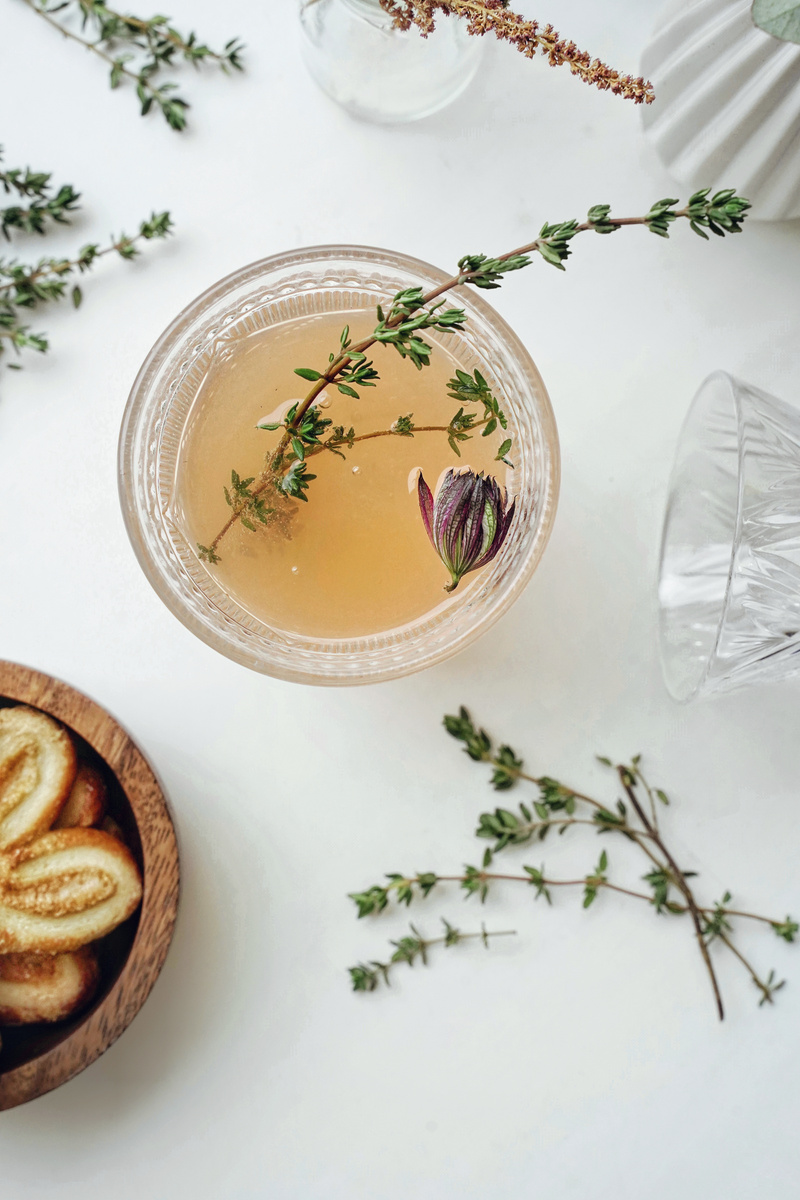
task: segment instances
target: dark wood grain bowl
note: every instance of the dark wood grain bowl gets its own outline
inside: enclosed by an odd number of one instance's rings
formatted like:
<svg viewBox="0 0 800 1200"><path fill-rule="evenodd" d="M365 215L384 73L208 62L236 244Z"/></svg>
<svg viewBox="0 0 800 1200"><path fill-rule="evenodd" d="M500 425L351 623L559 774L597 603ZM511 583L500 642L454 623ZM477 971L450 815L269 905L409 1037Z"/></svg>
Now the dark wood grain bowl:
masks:
<svg viewBox="0 0 800 1200"><path fill-rule="evenodd" d="M0 707L22 703L39 709L61 722L73 736L80 759L94 763L102 772L109 788L109 814L118 822L143 874L143 901L136 914L96 945L101 969L101 985L91 1005L71 1019L53 1024L3 1029L0 1056L0 1112L40 1096L69 1080L97 1059L127 1028L148 996L163 965L172 938L179 894L179 863L175 832L163 792L152 770L130 737L104 709L71 687L47 675L16 664L0 661Z"/></svg>

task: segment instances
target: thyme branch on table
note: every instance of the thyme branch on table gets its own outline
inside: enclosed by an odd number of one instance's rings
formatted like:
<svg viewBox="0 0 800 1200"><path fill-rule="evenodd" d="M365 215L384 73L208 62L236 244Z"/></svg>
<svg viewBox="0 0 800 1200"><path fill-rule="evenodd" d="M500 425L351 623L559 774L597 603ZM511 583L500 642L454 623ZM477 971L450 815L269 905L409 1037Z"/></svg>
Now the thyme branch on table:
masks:
<svg viewBox="0 0 800 1200"><path fill-rule="evenodd" d="M70 215L77 207L80 196L70 184L63 184L55 191L50 184L51 174L18 168L4 170L0 165L0 184L6 196L11 196L15 202L0 207L0 230L7 241L11 239L11 229L26 234L44 234L49 221L61 224L68 224ZM0 164L2 161L2 147L0 147Z"/></svg>
<svg viewBox="0 0 800 1200"><path fill-rule="evenodd" d="M44 352L50 347L45 334L31 331L21 318L21 311L63 299L68 289L74 307L79 307L83 298L80 286L70 281L92 269L98 260L112 253L129 262L140 254L140 242L162 239L171 232L172 222L169 212L154 213L141 223L135 235L121 234L106 244L86 243L73 258L43 257L32 263L25 263L14 257L0 258L0 356L8 344L17 352L26 348ZM27 209L19 208L9 221L3 221L3 230L8 239L10 229L25 232L45 233L46 218L65 223L80 197L69 185L64 185L52 196L48 191L50 174L15 169L0 172L0 181L7 192L12 190L29 199Z"/></svg>
<svg viewBox="0 0 800 1200"><path fill-rule="evenodd" d="M589 84L640 104L650 104L656 98L651 83L642 78L622 74L581 50L573 42L562 39L550 24L542 25L508 9L509 0L380 0L381 7L393 18L395 27L405 31L414 26L426 37L434 31L436 19L439 15L463 19L470 34L480 36L489 33L513 46L529 59L541 53L551 66L568 66L571 72Z"/></svg>
<svg viewBox="0 0 800 1200"><path fill-rule="evenodd" d="M463 932L442 918L444 932L442 936L427 940L414 925L410 924L410 934L389 943L395 948L388 961L371 960L365 963L359 963L349 969L353 991L375 991L381 981L388 985L390 981L389 974L392 968L401 962L413 966L417 960L426 966L428 962L427 954L430 948L439 945L449 948L465 941L478 938L487 950L492 937L515 936L516 930L490 931L482 924L479 932Z"/></svg>
<svg viewBox="0 0 800 1200"><path fill-rule="evenodd" d="M214 65L225 73L243 69L241 54L244 47L238 39L231 39L220 52L213 50L192 32L184 35L170 24L170 19L162 15L144 18L118 12L98 0L23 0L29 7L68 39L78 43L104 62L109 69L110 87L115 90L125 78L134 84L143 116L155 107L172 128L179 131L185 127L188 102L176 93L178 85L173 82L158 83L155 78L166 67L173 67L179 58L197 67L204 63ZM72 16L80 19L80 34L63 21Z"/></svg>
<svg viewBox="0 0 800 1200"><path fill-rule="evenodd" d="M492 843L484 852L480 865L466 864L461 872L442 874L436 872L388 873L384 882L350 894L361 917L382 912L392 903L408 906L427 897L441 884L457 884L467 897L476 896L483 902L494 885L507 882L523 884L551 905L556 888L580 890L583 908L589 908L603 891L613 892L647 904L656 915L689 916L694 927L699 952L709 977L719 1018L724 1017L724 1008L710 948L716 941L725 947L745 969L760 993L759 1004L772 1003L776 992L785 985L772 970L764 977L734 943L733 919L768 926L780 939L793 943L800 927L791 917L775 918L734 907L730 891L711 905L698 902L692 882L697 874L679 866L659 827L659 810L670 804L666 792L651 785L643 773L639 754L628 764L615 764L604 756L598 760L611 770L623 793L612 805L576 790L551 777L526 773L522 760L509 745L495 746L488 734L475 725L468 711L462 707L458 714L444 717L446 732L461 742L469 758L492 767L491 786L502 793L524 782L533 786L536 795L529 803L520 802L515 812L504 806L480 814L475 836ZM554 830L558 836L580 826L601 834L616 834L636 846L647 860L648 872L641 877L647 888L623 886L609 878L610 855L603 848L595 865L584 875L563 878L550 875L543 865L523 865L520 873L502 873L492 869L495 857L511 847L543 842ZM359 986L351 968L354 990L371 990L375 987Z"/></svg>
<svg viewBox="0 0 800 1200"><path fill-rule="evenodd" d="M682 208L671 197L657 202L641 217L613 218L609 205L593 205L583 223L575 220L543 225L537 237L525 245L493 258L481 253L463 256L453 277L424 294L420 287L407 288L395 294L387 310L378 306L372 334L354 344L346 325L324 368L298 367L294 373L312 385L304 399L292 405L282 420L258 426L265 431L282 431L277 446L267 454L260 475L249 478L243 491L235 486L225 492L231 515L207 545L198 544L198 557L211 565L221 561L220 544L228 532L240 521L250 530L266 524L279 513L279 503L263 501L271 492L274 501L307 500L307 491L316 476L307 470L308 459L327 449L345 457L344 450L359 440L384 436L412 436L420 432L444 432L454 454L481 427L483 437L507 426L507 419L483 374L476 370L472 374L459 370L449 383L448 396L459 403L459 408L447 425L415 427L410 414L398 417L390 429L359 435L323 416L317 402L326 388L334 388L347 397L360 399L362 390L375 387L380 374L366 352L378 344L391 347L420 370L429 365L432 347L422 334L462 330L468 317L462 308L447 308L440 297L462 285L490 291L501 286L506 274L528 267L537 257L562 271L569 257L573 238L588 231L606 235L636 224L666 239L674 222L685 220L696 234L707 240L709 232L719 236L739 232L751 204L730 188L711 195L708 187L693 194ZM512 438L504 439L495 458L511 466ZM484 408L482 417L468 408L473 405Z"/></svg>

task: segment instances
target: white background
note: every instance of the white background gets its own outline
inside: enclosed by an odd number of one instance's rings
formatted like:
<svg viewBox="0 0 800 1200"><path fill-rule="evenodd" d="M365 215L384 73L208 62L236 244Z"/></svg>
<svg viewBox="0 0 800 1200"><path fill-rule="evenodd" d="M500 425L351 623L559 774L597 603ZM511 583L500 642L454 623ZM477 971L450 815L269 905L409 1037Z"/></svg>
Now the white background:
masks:
<svg viewBox="0 0 800 1200"><path fill-rule="evenodd" d="M178 231L132 264L104 262L85 283L84 307L35 314L53 350L2 376L0 421L0 655L58 675L99 700L130 729L161 775L174 808L182 851L183 897L174 946L149 1002L119 1042L75 1081L0 1121L0 1193L4 1199L350 1200L629 1199L668 1194L687 1200L792 1200L800 1188L800 954L768 933L741 932L757 963L790 979L774 1009L757 1009L755 988L732 961L718 960L730 1016L720 1027L689 927L607 894L586 914L577 895L559 895L551 911L511 884L484 908L442 891L417 909L358 923L346 894L393 870L449 870L478 857L474 817L495 802L484 776L440 730L441 715L462 704L525 755L530 768L598 789L609 786L592 756L645 752L653 775L676 797L666 823L682 865L701 869L700 894L709 901L730 887L739 903L782 916L800 910L798 687L787 683L680 710L663 692L655 652L653 580L665 484L675 438L691 396L706 373L721 366L790 401L797 397L799 226L750 224L738 238L704 243L680 227L668 244L639 229L578 241L564 276L538 263L491 297L532 351L550 390L563 444L563 490L552 544L525 595L495 629L461 656L420 676L359 690L312 690L252 674L211 651L171 617L144 580L124 534L116 496L116 437L128 389L147 350L176 312L213 281L250 260L305 244L350 241L396 248L448 268L466 251L500 252L528 240L544 221L579 216L598 201L632 216L674 190L643 136L635 107L497 46L459 106L414 126L389 130L355 123L317 92L300 62L292 0L176 0L169 12L214 44L238 33L248 43L246 74L233 80L185 73L192 128L178 136L155 116L141 121L130 90L108 91L103 69L13 0L0 10L0 114L7 165L29 163L82 190L84 207L73 229L41 246L65 250L169 207ZM428 970L400 968L390 992L351 995L345 967L381 954L411 918L432 934L440 916L520 931L488 953L472 944L438 956ZM540 15L618 67L634 70L656 13L638 0L543 0ZM588 872L600 846L579 834L545 850L552 873ZM640 868L606 839L613 870L634 881ZM538 848L507 859L540 862Z"/></svg>

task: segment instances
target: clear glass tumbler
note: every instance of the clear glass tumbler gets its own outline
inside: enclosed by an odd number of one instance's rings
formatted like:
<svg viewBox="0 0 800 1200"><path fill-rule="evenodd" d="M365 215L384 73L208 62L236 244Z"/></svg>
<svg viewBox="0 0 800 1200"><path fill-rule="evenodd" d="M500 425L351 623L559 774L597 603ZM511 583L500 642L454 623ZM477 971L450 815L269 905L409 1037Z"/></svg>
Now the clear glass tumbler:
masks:
<svg viewBox="0 0 800 1200"><path fill-rule="evenodd" d="M415 27L403 32L393 27L392 17L381 8L378 0L301 0L300 12L303 54L308 70L323 91L355 117L378 123L398 123L416 120L436 112L455 100L466 89L476 72L483 52L482 39L468 34L463 20L440 15L434 32L425 38Z"/></svg>
<svg viewBox="0 0 800 1200"><path fill-rule="evenodd" d="M152 348L135 381L123 419L119 453L121 503L129 536L144 572L163 601L190 630L221 653L257 671L293 681L320 684L358 684L403 676L450 657L490 627L521 593L542 556L554 521L560 474L556 428L547 393L536 366L515 334L473 288L458 287L452 299L468 313L464 329L435 334L436 340L467 368L481 370L508 416L515 449L515 467L504 482L517 501L516 515L499 556L438 606L411 623L378 634L354 638L316 638L266 624L238 605L199 559L183 528L176 491L176 472L184 432L197 394L212 361L228 355L234 342L272 324L340 310L372 309L409 285L431 290L448 281L447 273L409 256L366 247L331 246L303 249L266 259L238 270L209 289L180 314Z"/></svg>
<svg viewBox="0 0 800 1200"><path fill-rule="evenodd" d="M720 371L707 378L694 398L682 430L671 477L663 534L658 588L661 656L666 685L674 698L683 701L756 682L779 679L800 671L800 410Z"/></svg>

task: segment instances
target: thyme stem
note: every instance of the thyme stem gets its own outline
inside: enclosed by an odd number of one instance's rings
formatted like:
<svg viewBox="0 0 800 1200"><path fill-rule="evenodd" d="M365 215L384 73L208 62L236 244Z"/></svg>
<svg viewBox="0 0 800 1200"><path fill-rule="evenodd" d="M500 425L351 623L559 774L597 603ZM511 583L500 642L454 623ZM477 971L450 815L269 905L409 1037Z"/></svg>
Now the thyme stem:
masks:
<svg viewBox="0 0 800 1200"><path fill-rule="evenodd" d="M104 12L130 28L135 29L146 35L153 29L153 23L131 15L122 14L103 3ZM180 34L165 25L159 24L158 31L159 38L170 42L181 52L191 51L191 46ZM220 64L224 68L230 64L229 55L221 54L204 47L203 60L209 59ZM78 0L79 6L87 16L92 14L92 0Z"/></svg>
<svg viewBox="0 0 800 1200"><path fill-rule="evenodd" d="M354 436L347 444L349 445L364 441L387 436L402 437L407 435L398 430L390 428L386 430L380 430L365 434ZM414 435L427 432L448 433L449 426L419 426L415 425L413 429ZM307 458L326 450L336 453L336 448L325 443L320 443L319 447L313 447L308 450L306 456ZM488 420L482 420L475 423L471 428L478 429L488 424Z"/></svg>
<svg viewBox="0 0 800 1200"><path fill-rule="evenodd" d="M105 247L90 243L83 246L75 258L41 258L36 264L26 264L13 259L0 259L0 336L18 351L28 348L43 352L48 350L48 340L41 334L33 333L20 321L20 310L34 308L45 303L62 300L66 292L68 277L77 273L81 275L91 269L99 258L116 252L123 259L130 260L138 256L137 242L165 238L172 230L172 221L169 212L152 213L148 220L141 222L138 232L132 236L122 234ZM73 305L78 308L82 301L82 290L76 283L70 289ZM60 190L56 199L78 195L66 186ZM41 195L49 176L40 175L33 180L39 180ZM63 209L55 205L54 219L63 219ZM18 187L16 171L11 185Z"/></svg>
<svg viewBox="0 0 800 1200"><path fill-rule="evenodd" d="M698 946L710 977L716 1003L719 1019L724 1020L724 1008L717 978L706 943L701 915L691 889L683 873L676 863L670 852L651 825L629 781L629 775L624 767L618 767L618 774L624 790L644 827L650 832L669 866L676 886L685 897L695 929Z"/></svg>
<svg viewBox="0 0 800 1200"><path fill-rule="evenodd" d="M353 991L374 991L381 980L388 985L390 981L389 974L392 968L403 961L412 967L418 958L426 966L428 962L427 953L432 946L441 945L448 948L466 940L479 938L488 950L490 938L516 935L516 930L489 931L483 924L479 932L464 933L443 919L444 936L427 940L414 925L410 925L411 934L389 943L396 949L387 962L375 960L348 968Z"/></svg>
<svg viewBox="0 0 800 1200"><path fill-rule="evenodd" d="M98 44L82 37L53 18L47 9L40 7L36 0L22 0L26 5L67 39L75 42L96 55L117 71L131 79L138 84L139 76L123 64L120 64L114 56L102 50ZM144 85L145 89L151 93L155 93L155 88L145 80Z"/></svg>
<svg viewBox="0 0 800 1200"><path fill-rule="evenodd" d="M101 0L62 0L57 4L49 4L47 0L24 0L28 7L67 39L80 45L104 62L110 69L110 87L115 90L124 78L134 83L142 115L146 115L155 104L170 127L178 131L185 128L188 103L175 93L177 86L174 82L156 83L155 78L165 66L172 66L176 53L195 65L206 60L212 61L225 72L242 69L241 52L243 48L236 38L231 39L220 54L198 40L193 32L184 37L169 25L169 19L159 14L147 20L122 14L110 8ZM71 8L74 4L82 18L82 30L86 30L87 24L95 28L96 38L83 36L62 23L55 15ZM130 50L119 53L114 50L120 44Z"/></svg>
<svg viewBox="0 0 800 1200"><path fill-rule="evenodd" d="M586 887L587 878L593 878L596 886L634 898L642 900L652 905L653 901L652 896L629 889L597 877L585 877L573 879L558 879L542 876L541 881L546 887ZM531 886L531 876L491 872L483 870L473 875L436 875L436 882L445 882L463 884L474 879L480 882L495 881L521 882ZM419 877L405 879L406 884L419 884Z"/></svg>
<svg viewBox="0 0 800 1200"><path fill-rule="evenodd" d="M396 891L407 886L430 889L431 879L436 883L453 883L462 886L466 883L476 882L520 882L531 886L531 876L480 870L473 870L466 874L401 876L392 877L392 881L383 889L387 892ZM653 895L626 888L596 876L567 879L560 879L542 875L540 882L547 887L585 887L588 879L592 879L595 886L643 901L652 907L655 903ZM697 910L703 917L711 917L718 913L728 916L745 918L766 923L773 927L780 922L765 916L722 906L712 908L699 906ZM676 915L691 913L688 905L673 904L671 911ZM720 932L720 940L726 940Z"/></svg>
<svg viewBox="0 0 800 1200"><path fill-rule="evenodd" d="M371 334L352 347L344 330L340 353L331 355L327 366L322 372L302 367L295 372L313 383L305 398L291 409L276 449L270 453L252 491L235 505L231 515L208 546L197 546L201 558L212 563L218 562L217 546L235 522L250 512L250 503L264 492L270 481L286 473L283 491L290 482L295 489L289 493L306 499L303 490L308 484L302 476L305 454L302 430L321 392L348 371L344 379L370 387L377 374L365 358L365 352L377 343L394 344L404 357L409 356L418 368L427 365L430 346L417 340L414 345L414 332L426 328L461 328L467 316L457 308L441 313L428 307L449 291L469 283L478 288L496 288L505 273L529 266L535 253L560 270L571 253L570 244L575 235L589 231L607 235L623 227L641 225L660 236L669 237L669 225L679 219L687 219L694 232L707 240L707 228L719 236L739 231L750 204L731 189L709 196L709 188L694 193L684 207L676 208L678 200L667 199L656 202L645 216L612 218L608 204L591 207L585 221L570 220L556 225L545 224L535 239L492 260L483 255L464 256L459 262L459 272L427 292L412 288L396 294L387 318L378 307L379 323ZM463 376L471 390L467 400L473 400L479 377L477 372L474 382ZM358 396L349 381L336 385L350 395ZM369 383L355 377L359 371L369 368ZM497 456L503 461L511 443L509 438ZM497 415L505 429L505 417L499 412L496 400L492 400ZM295 460L287 466L287 455L291 446L295 452Z"/></svg>
<svg viewBox="0 0 800 1200"><path fill-rule="evenodd" d="M298 425L320 395L353 361L350 354L343 354L334 359L327 369L313 385L298 408L291 428L287 428L255 484L252 494L256 496L262 495L269 485L273 466L282 460L291 442L293 429ZM481 273L477 270L458 273L444 283L424 294L414 311L423 308L457 286L468 283ZM214 555L220 543L232 526L237 522L247 507L246 501L234 510L224 525L210 543L208 548ZM545 239L539 238L525 246L500 256L497 261L505 262L514 256L536 251ZM362 355L375 344L377 339L371 334L351 348L357 353ZM621 218L614 221L617 225L646 223L646 218ZM388 327L395 327L401 322L400 317L386 321ZM587 223L578 227L579 232L593 227Z"/></svg>
<svg viewBox="0 0 800 1200"><path fill-rule="evenodd" d="M346 354L338 357L311 389L298 409L295 419L295 425L299 422L326 386L334 381L337 375L351 363L351 357ZM482 274L480 269L460 272L423 295L420 301L412 311L421 309L456 287L469 283ZM550 237L539 237L520 247L499 256L496 261L504 263L513 258L536 253L542 245L556 240L557 234ZM610 224L620 226L648 224L647 216L628 218L607 218ZM374 345L377 339L370 335L352 348L357 352L364 353ZM587 221L576 226L574 233L580 233L594 228L593 224ZM402 318L398 317L385 322L390 327L396 327ZM292 434L286 433L282 442L283 448L287 447ZM686 209L675 211L675 216L685 217L689 214Z"/></svg>
<svg viewBox="0 0 800 1200"><path fill-rule="evenodd" d="M17 290L21 284L31 285L49 277L60 277L81 269L86 261L79 257L74 259L64 260L46 260L37 267L24 275L21 280L8 277L9 271L0 263L0 276L5 274L8 281L0 284L0 294ZM147 237L141 232L130 237L123 237L94 252L92 256L92 261L115 252L119 253Z"/></svg>
<svg viewBox="0 0 800 1200"><path fill-rule="evenodd" d="M717 934L728 948L747 970L756 986L762 994L761 1004L766 1003L774 1004L772 993L783 984L772 985L768 982L761 979L751 964L735 945L730 937L724 931Z"/></svg>

